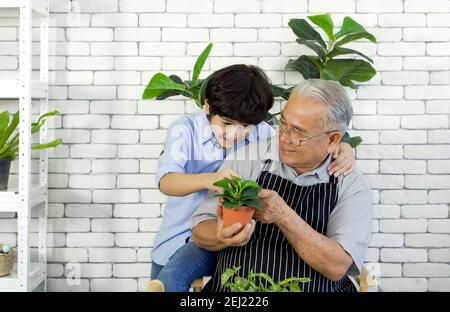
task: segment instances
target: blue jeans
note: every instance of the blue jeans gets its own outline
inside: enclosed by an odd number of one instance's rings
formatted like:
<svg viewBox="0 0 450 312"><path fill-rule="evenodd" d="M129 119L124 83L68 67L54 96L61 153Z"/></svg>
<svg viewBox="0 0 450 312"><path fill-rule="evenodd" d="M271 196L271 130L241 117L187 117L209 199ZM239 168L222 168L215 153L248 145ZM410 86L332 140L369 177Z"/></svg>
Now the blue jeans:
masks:
<svg viewBox="0 0 450 312"><path fill-rule="evenodd" d="M151 275L151 279L159 279L164 285L165 291L170 292L188 292L191 284L196 279L205 276L211 276L214 271L216 263L216 253L205 250L194 245L194 242L188 242L179 249L178 249L165 266L152 262Z"/></svg>

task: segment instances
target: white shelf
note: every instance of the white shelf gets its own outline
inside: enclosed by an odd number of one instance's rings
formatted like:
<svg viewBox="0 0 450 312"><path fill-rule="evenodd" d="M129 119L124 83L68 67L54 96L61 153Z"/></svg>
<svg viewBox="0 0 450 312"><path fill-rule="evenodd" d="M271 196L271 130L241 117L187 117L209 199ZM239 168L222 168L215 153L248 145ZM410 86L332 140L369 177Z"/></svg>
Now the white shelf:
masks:
<svg viewBox="0 0 450 312"><path fill-rule="evenodd" d="M23 4L31 1L32 6L32 10L42 16L48 16L48 7L47 1L43 0L0 0L0 16L5 17L15 17L19 16L18 10Z"/></svg>
<svg viewBox="0 0 450 312"><path fill-rule="evenodd" d="M21 91L20 81L16 79L4 79L0 81L0 99L17 99L20 97ZM36 99L47 98L48 92L48 87L47 83L39 81L32 81L31 86L31 97Z"/></svg>
<svg viewBox="0 0 450 312"><path fill-rule="evenodd" d="M16 186L15 188L4 190L0 190L0 212L18 212L20 206L20 202L19 193ZM32 185L30 193L31 197L30 199L31 203L31 208L39 204L40 204L46 200L46 195L47 185Z"/></svg>
<svg viewBox="0 0 450 312"><path fill-rule="evenodd" d="M32 262L30 264L29 291L33 291L37 287L45 280L45 274L44 263ZM15 268L12 273L6 276L0 277L0 292L15 292L20 291L19 286L17 275L17 271Z"/></svg>

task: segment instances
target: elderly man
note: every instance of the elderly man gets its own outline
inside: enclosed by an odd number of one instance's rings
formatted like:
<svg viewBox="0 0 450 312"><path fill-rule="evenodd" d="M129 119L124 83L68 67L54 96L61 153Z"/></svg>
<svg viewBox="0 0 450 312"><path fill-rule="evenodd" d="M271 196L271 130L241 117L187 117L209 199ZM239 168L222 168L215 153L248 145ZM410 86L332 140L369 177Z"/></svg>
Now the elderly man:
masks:
<svg viewBox="0 0 450 312"><path fill-rule="evenodd" d="M329 80L305 80L296 87L281 114L279 128L276 136L266 141L253 143L229 156L221 168L232 168L244 179L257 181L263 188L260 194L264 209L256 211L252 223L246 225L236 224L224 229L220 210L217 206L217 200L211 192L193 216L193 240L199 246L209 250L218 251L218 263L211 283L212 291L222 291L219 279L227 267L240 266L239 276L246 276L250 270L267 274L277 281L290 277L309 277L311 281L303 285L303 291L353 291L357 289L347 276L358 274L364 261L371 234L372 223L371 189L364 175L357 169L345 176L337 178L328 174L327 168L331 160L331 152L340 141L352 117L351 103L343 87Z"/></svg>

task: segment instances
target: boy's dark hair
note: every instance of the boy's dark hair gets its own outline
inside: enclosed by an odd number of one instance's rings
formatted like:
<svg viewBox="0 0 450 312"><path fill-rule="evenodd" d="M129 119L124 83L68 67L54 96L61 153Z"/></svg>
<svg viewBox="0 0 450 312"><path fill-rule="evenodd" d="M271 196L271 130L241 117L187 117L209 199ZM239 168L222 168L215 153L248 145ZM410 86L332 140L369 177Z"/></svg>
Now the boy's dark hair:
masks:
<svg viewBox="0 0 450 312"><path fill-rule="evenodd" d="M210 111L210 116L217 115L245 124L250 124L255 125L263 121L267 113L273 105L274 100L269 81L265 73L258 66L238 64L229 66L214 72L209 78L205 91L205 98L208 102Z"/></svg>

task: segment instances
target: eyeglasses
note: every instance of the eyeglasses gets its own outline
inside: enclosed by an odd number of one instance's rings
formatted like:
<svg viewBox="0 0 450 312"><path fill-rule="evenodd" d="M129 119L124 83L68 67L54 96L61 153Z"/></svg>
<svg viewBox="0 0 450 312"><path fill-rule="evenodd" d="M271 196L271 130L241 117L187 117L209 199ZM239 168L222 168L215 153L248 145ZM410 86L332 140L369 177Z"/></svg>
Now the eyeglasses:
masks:
<svg viewBox="0 0 450 312"><path fill-rule="evenodd" d="M289 138L290 142L294 145L298 147L299 146L304 142L313 138L317 137L334 132L338 131L340 130L335 130L323 132L315 135L303 138L298 132L295 128L291 128L286 125L281 119L279 122L279 130L280 134L281 134L285 133Z"/></svg>

